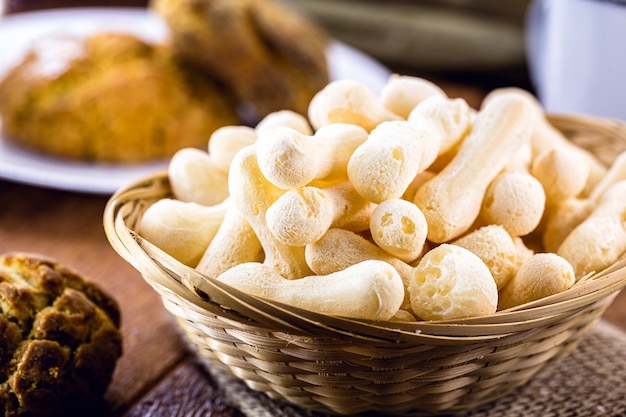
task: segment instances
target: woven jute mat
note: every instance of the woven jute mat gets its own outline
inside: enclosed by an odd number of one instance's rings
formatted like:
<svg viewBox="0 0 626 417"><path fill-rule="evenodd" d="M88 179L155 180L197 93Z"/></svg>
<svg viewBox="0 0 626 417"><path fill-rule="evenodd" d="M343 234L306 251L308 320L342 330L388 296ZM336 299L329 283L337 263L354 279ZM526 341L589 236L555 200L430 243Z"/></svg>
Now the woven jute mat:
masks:
<svg viewBox="0 0 626 417"><path fill-rule="evenodd" d="M576 350L559 362L538 375L530 382L516 391L484 407L454 417L553 417L626 416L626 334L606 323L601 321L583 338ZM248 417L326 417L324 414L309 412L283 402L272 400L263 394L251 390L243 383L211 367L209 371L218 383L227 401L239 409Z"/></svg>

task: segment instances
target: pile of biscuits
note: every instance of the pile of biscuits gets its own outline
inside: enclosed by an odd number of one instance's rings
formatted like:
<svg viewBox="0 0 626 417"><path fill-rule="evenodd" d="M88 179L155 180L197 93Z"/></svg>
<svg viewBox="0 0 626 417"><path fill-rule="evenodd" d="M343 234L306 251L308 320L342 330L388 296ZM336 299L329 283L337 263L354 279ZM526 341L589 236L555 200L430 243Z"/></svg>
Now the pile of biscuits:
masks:
<svg viewBox="0 0 626 417"><path fill-rule="evenodd" d="M513 87L493 90L476 110L460 98L450 98L436 85L422 78L393 74L378 95L357 81L340 80L329 83L310 101L306 118L288 110L271 113L255 127L227 126L215 132L206 151L183 149L172 158L167 172L173 195L149 205L137 226L138 234L181 262L209 276L256 295L322 313L371 320L444 320L489 315L567 290L585 276L611 265L626 249L626 232L621 223L625 206L626 175L622 156L609 168L588 151L573 144L549 123L540 104L527 92Z"/></svg>

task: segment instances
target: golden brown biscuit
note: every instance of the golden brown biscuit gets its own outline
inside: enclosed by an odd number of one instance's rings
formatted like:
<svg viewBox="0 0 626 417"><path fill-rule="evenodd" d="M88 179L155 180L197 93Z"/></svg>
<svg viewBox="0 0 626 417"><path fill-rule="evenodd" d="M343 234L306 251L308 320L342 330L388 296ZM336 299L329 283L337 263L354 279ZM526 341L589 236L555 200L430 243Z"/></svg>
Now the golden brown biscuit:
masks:
<svg viewBox="0 0 626 417"><path fill-rule="evenodd" d="M304 17L271 0L153 0L151 6L162 16L169 27L174 50L183 58L197 64L231 88L242 103L251 104L259 117L278 110L292 110L304 115L312 96L327 84L329 79L326 57L327 39L318 27Z"/></svg>
<svg viewBox="0 0 626 417"><path fill-rule="evenodd" d="M43 41L27 54L23 62L10 71L0 84L0 113L5 134L18 142L51 154L82 159L116 161L140 161L169 156L182 147L205 147L212 132L222 126L238 122L233 102L210 79L176 61L165 46L149 44L130 34L101 33L85 39L63 37Z"/></svg>
<svg viewBox="0 0 626 417"><path fill-rule="evenodd" d="M95 285L54 261L35 255L14 253L0 256L0 409L5 416L36 415L62 415L66 412L80 410L99 401L109 385L116 362L122 352L122 336L119 330L120 322L120 310L115 300Z"/></svg>

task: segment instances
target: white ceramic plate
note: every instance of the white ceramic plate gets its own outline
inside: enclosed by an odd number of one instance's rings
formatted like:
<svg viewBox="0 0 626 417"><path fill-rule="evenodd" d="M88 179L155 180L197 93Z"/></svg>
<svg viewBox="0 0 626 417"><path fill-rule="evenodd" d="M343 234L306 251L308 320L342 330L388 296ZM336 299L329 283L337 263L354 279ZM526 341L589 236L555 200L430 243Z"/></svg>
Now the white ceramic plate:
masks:
<svg viewBox="0 0 626 417"><path fill-rule="evenodd" d="M80 8L76 9L61 9L26 13L0 18L0 78L14 65L18 63L33 43L42 36L55 33L86 36L92 33L103 30L133 33L148 41L160 41L167 36L167 28L160 18L151 11L138 8ZM164 160L142 164L109 164L72 161L40 154L16 145L0 134L0 178L7 180L43 187L98 194L111 194L121 187L134 180L166 167L168 161ZM350 78L363 82L378 93L390 74L389 70L368 56L342 43L332 42L328 51L331 80Z"/></svg>

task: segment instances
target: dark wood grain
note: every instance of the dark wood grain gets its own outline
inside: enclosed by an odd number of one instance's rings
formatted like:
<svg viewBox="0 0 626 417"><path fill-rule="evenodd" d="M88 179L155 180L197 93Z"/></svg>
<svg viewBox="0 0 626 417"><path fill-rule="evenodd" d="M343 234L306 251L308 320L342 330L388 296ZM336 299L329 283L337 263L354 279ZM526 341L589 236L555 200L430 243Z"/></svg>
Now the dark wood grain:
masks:
<svg viewBox="0 0 626 417"><path fill-rule="evenodd" d="M31 11L35 11L45 9L88 7L144 7L148 5L149 0L2 0L6 1L5 10L5 14L13 14Z"/></svg>
<svg viewBox="0 0 626 417"><path fill-rule="evenodd" d="M611 323L622 330L626 332L626 290L622 290L616 297L609 308L605 312L603 319L608 322Z"/></svg>

